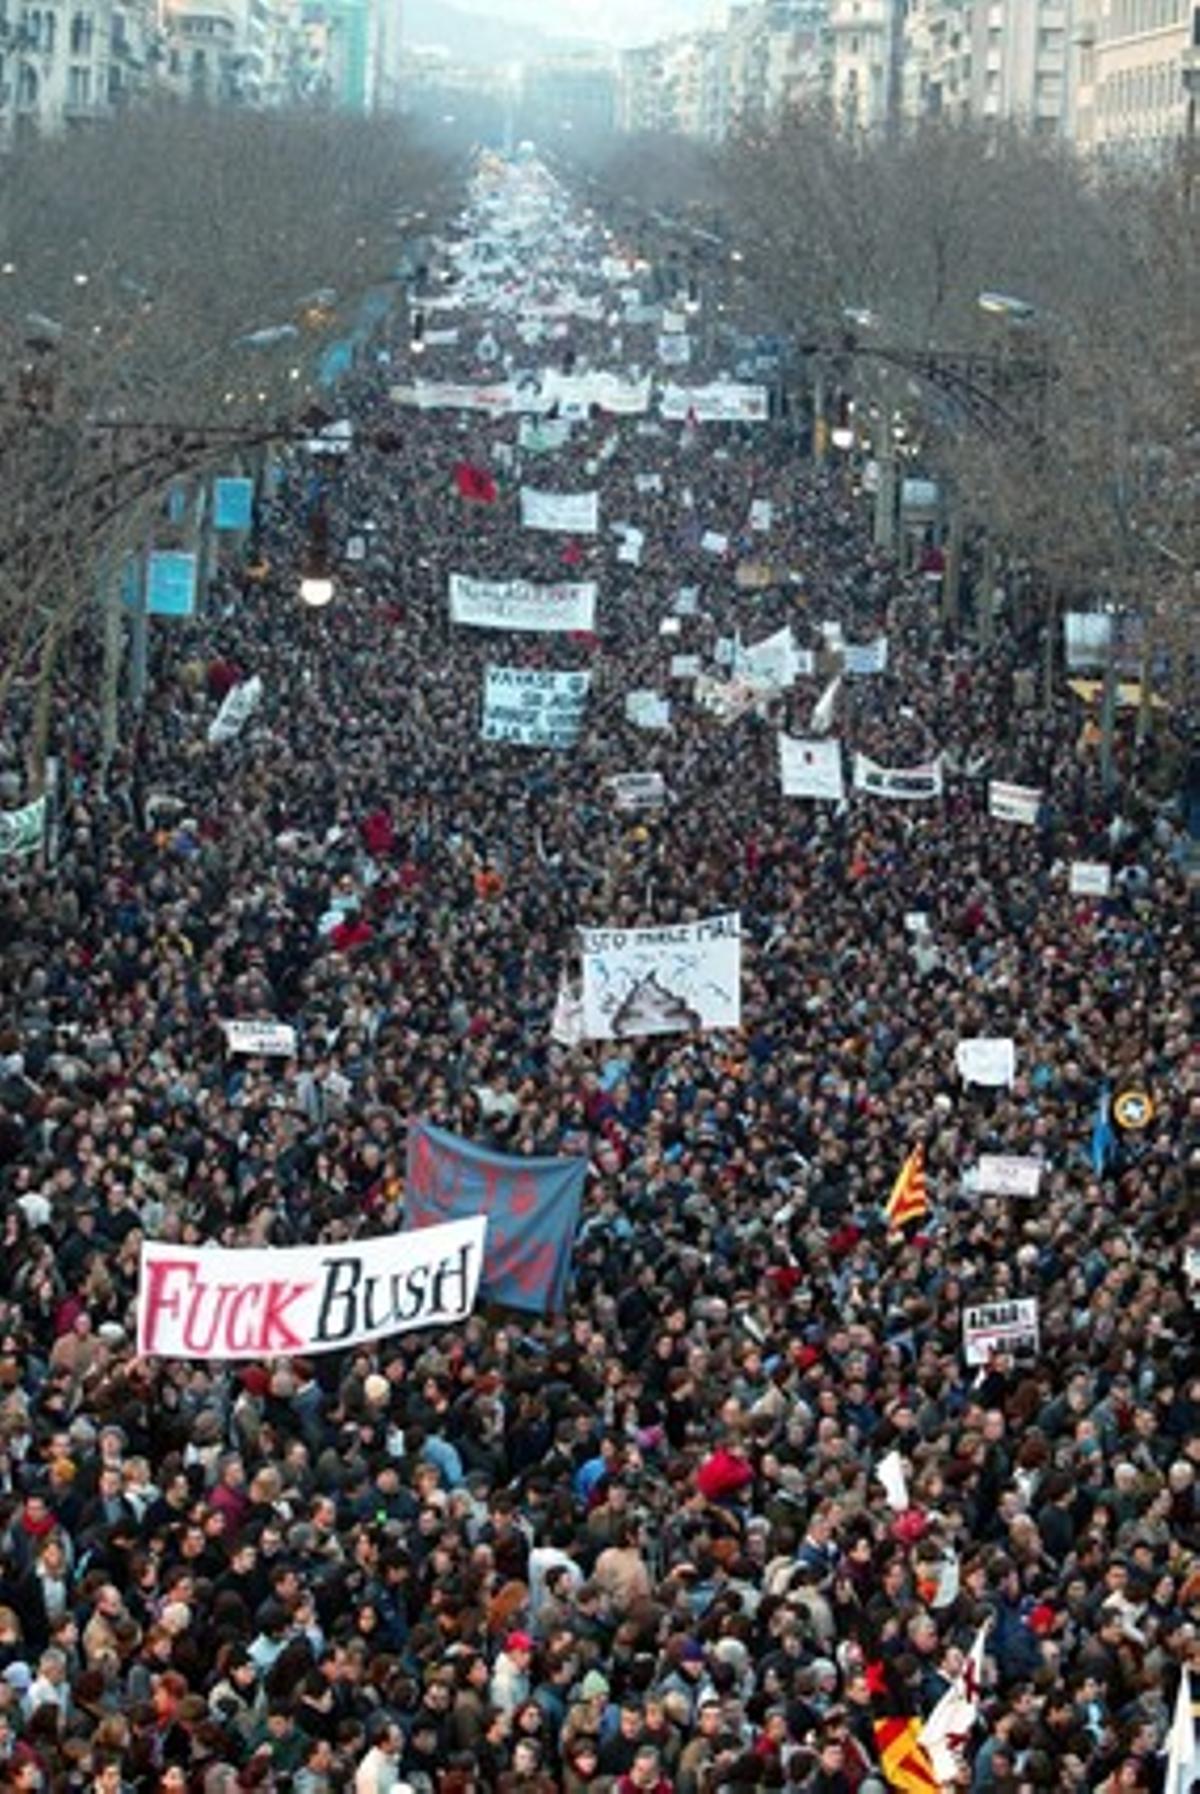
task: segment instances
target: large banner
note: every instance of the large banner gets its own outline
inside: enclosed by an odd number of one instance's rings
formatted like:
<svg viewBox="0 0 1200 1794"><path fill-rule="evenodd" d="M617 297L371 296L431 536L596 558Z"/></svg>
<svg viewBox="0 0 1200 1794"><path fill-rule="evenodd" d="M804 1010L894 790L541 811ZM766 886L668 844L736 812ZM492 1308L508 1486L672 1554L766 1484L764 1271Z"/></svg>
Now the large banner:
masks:
<svg viewBox="0 0 1200 1794"><path fill-rule="evenodd" d="M484 740L533 746L570 747L576 740L581 729L591 677L589 672L560 672L504 667L486 668L482 733Z"/></svg>
<svg viewBox="0 0 1200 1794"><path fill-rule="evenodd" d="M472 1313L482 1267L487 1220L479 1213L434 1229L373 1239L286 1248L190 1247L153 1239L142 1243L138 1303L138 1352L140 1356L227 1361L313 1354L356 1347L414 1329L455 1324Z"/></svg>
<svg viewBox="0 0 1200 1794"><path fill-rule="evenodd" d="M221 1025L225 1033L229 1053L274 1057L293 1057L297 1047L297 1029L292 1025L276 1021L231 1019L222 1021Z"/></svg>
<svg viewBox="0 0 1200 1794"><path fill-rule="evenodd" d="M585 417L593 406L614 415L644 415L649 409L652 388L650 377L635 381L626 380L611 372L600 371L579 375L568 375L555 370L545 370L540 378L540 395L547 408L557 405L560 415Z"/></svg>
<svg viewBox="0 0 1200 1794"><path fill-rule="evenodd" d="M664 777L659 771L613 775L605 781L613 795L615 808L623 813L660 808L666 801L668 793Z"/></svg>
<svg viewBox="0 0 1200 1794"><path fill-rule="evenodd" d="M778 742L782 796L812 798L840 802L845 795L841 747L840 740L828 738L797 739L780 732Z"/></svg>
<svg viewBox="0 0 1200 1794"><path fill-rule="evenodd" d="M494 415L506 414L516 409L516 388L509 382L475 385L433 382L418 382L411 386L396 386L391 389L390 396L393 403L422 410L457 409Z"/></svg>
<svg viewBox="0 0 1200 1794"><path fill-rule="evenodd" d="M661 415L668 420L704 422L766 422L769 412L767 387L728 381L718 381L705 386L689 387L668 384L664 389L660 405Z"/></svg>
<svg viewBox="0 0 1200 1794"><path fill-rule="evenodd" d="M582 987L585 1036L621 1039L678 1032L736 1028L740 1025L741 936L739 913L733 912L690 923L640 929L580 929L583 969Z"/></svg>
<svg viewBox="0 0 1200 1794"><path fill-rule="evenodd" d="M551 633L590 632L594 631L597 588L595 582L536 585L522 579L504 580L478 579L451 573L449 581L450 616L454 623L468 627Z"/></svg>
<svg viewBox="0 0 1200 1794"><path fill-rule="evenodd" d="M908 768L887 768L879 765L860 753L855 753L853 779L855 789L888 799L918 801L939 797L943 792L941 756L928 763Z"/></svg>
<svg viewBox="0 0 1200 1794"><path fill-rule="evenodd" d="M534 1312L560 1311L564 1304L572 1247L587 1169L586 1158L516 1157L492 1152L417 1118L409 1123L405 1191L405 1226L416 1230L400 1237L418 1241L443 1229L432 1225L467 1215L483 1216L488 1229L482 1276L484 1292L491 1301Z"/></svg>
<svg viewBox="0 0 1200 1794"><path fill-rule="evenodd" d="M733 675L758 689L776 691L790 687L801 672L812 673L812 656L802 654L796 647L790 626L785 626L773 634L750 646L737 645L732 666Z"/></svg>
<svg viewBox="0 0 1200 1794"><path fill-rule="evenodd" d="M518 447L523 453L540 454L556 452L565 446L570 439L572 426L570 419L561 416L553 418L522 417L518 427Z"/></svg>
<svg viewBox="0 0 1200 1794"><path fill-rule="evenodd" d="M522 527L535 530L565 532L575 534L596 534L599 527L598 492L561 493L522 487L520 494Z"/></svg>

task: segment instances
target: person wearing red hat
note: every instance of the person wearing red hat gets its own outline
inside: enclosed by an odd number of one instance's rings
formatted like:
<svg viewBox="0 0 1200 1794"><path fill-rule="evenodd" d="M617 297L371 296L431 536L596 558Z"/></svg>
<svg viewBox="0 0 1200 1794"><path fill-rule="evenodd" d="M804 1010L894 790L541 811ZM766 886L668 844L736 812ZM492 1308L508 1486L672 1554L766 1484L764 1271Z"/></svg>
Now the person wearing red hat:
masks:
<svg viewBox="0 0 1200 1794"><path fill-rule="evenodd" d="M491 1703L502 1712L511 1715L529 1698L532 1684L530 1674L534 1650L534 1639L526 1632L514 1630L507 1635L493 1667L490 1688Z"/></svg>

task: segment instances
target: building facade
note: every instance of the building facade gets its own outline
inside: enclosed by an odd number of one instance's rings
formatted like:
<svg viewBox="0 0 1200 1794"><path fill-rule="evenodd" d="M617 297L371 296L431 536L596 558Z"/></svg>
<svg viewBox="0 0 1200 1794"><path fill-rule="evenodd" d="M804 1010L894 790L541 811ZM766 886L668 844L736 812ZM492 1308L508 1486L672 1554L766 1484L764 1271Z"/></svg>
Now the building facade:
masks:
<svg viewBox="0 0 1200 1794"><path fill-rule="evenodd" d="M1158 162L1174 155L1184 146L1195 156L1197 86L1200 81L1200 0L1082 0L1075 36L1076 68L1071 132L1080 149L1105 156Z"/></svg>

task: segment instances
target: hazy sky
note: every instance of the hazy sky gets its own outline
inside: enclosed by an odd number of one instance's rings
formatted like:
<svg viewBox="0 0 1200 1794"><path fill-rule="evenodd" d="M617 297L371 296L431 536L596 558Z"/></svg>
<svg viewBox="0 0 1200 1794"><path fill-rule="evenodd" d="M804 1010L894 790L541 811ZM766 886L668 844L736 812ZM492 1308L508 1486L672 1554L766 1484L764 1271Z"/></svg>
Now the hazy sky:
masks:
<svg viewBox="0 0 1200 1794"><path fill-rule="evenodd" d="M625 45L658 37L674 30L694 28L724 17L726 0L459 0L466 8L537 26L550 35L577 35Z"/></svg>

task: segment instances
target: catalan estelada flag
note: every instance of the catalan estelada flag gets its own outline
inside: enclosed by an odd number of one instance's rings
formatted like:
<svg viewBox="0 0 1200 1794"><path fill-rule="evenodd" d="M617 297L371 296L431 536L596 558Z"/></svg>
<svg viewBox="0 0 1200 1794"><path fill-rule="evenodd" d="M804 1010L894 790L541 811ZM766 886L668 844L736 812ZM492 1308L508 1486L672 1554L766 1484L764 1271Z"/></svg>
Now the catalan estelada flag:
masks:
<svg viewBox="0 0 1200 1794"><path fill-rule="evenodd" d="M894 1667L884 1658L867 1664L866 1677L870 1692L874 1740L882 1774L889 1787L901 1794L940 1794L940 1787L927 1754L918 1739L922 1721L908 1709L912 1702Z"/></svg>
<svg viewBox="0 0 1200 1794"><path fill-rule="evenodd" d="M896 1179L884 1208L884 1215L890 1229L901 1229L907 1222L924 1218L929 1212L924 1160L924 1148L922 1143L918 1143L905 1161Z"/></svg>

